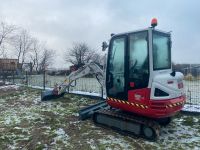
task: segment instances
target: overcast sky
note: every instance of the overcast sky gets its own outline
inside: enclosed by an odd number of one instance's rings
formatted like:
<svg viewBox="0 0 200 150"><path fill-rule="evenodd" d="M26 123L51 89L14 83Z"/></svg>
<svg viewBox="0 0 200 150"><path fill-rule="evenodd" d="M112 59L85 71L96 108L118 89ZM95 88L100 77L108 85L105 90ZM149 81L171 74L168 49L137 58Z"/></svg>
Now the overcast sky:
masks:
<svg viewBox="0 0 200 150"><path fill-rule="evenodd" d="M110 33L116 33L146 28L150 26L151 18L156 17L158 20L158 25L157 29L161 29L167 31L172 31L172 38L173 42L172 53L172 60L177 63L200 63L200 5L200 1L196 0L167 0L163 1L159 0L149 0L151 1L143 0L0 0L0 19L22 27L30 31L32 35L42 41L46 41L48 47L57 50L57 57L56 66L63 67L68 66L63 60L63 52L70 48L73 42L86 42L92 47L100 51L101 51L101 42L110 39Z"/></svg>

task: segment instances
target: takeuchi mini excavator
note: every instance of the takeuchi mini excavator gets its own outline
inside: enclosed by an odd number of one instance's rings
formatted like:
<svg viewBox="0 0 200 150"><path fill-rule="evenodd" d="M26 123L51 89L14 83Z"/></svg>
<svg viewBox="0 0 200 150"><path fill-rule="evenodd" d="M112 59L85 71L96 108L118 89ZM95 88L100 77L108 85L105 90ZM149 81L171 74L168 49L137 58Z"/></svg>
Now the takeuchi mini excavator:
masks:
<svg viewBox="0 0 200 150"><path fill-rule="evenodd" d="M156 23L154 19L152 26L154 26L147 29L131 32L113 35L110 41L108 53L106 76L106 80L107 102L112 107L135 113L152 118L164 118L173 116L175 113L181 109L185 101L185 97L183 89L183 74L179 72L172 72L171 55L171 40L170 33L165 32L153 29Z"/></svg>
<svg viewBox="0 0 200 150"><path fill-rule="evenodd" d="M166 32L155 29L158 21L154 18L151 23L151 27L141 30L134 31L117 34L112 34L108 45L104 41L102 46L104 51L108 46L106 74L105 83L107 97L106 101L110 108L108 109L101 109L93 112L93 121L97 124L109 127L121 132L145 138L150 140L154 140L158 137L160 125L167 125L173 116L182 109L186 99L183 86L183 73L172 71L171 54L171 45L172 45L170 32Z"/></svg>

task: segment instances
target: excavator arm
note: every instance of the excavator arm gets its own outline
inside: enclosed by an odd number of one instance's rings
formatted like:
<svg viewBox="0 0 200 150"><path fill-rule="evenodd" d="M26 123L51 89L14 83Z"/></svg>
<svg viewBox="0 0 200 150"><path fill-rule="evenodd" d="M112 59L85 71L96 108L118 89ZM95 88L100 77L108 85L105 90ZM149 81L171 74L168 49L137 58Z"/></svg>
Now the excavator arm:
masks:
<svg viewBox="0 0 200 150"><path fill-rule="evenodd" d="M89 74L94 74L97 80L100 84L102 88L104 87L105 83L104 73L103 69L100 68L96 63L92 62L89 63L81 67L76 71L75 71L70 74L69 75L64 82L59 85L57 83L52 91L48 90L42 92L41 97L42 100L48 100L57 98L61 97L66 93L66 89L73 85L71 84L78 79L83 77Z"/></svg>

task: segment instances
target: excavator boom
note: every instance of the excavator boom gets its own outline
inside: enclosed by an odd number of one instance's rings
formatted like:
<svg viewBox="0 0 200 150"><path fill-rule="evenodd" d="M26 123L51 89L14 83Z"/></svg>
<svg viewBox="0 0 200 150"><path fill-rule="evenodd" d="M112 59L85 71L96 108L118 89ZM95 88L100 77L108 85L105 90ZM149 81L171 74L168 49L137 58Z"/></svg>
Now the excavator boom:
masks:
<svg viewBox="0 0 200 150"><path fill-rule="evenodd" d="M66 93L66 89L68 89L72 84L72 83L78 79L83 77L89 74L94 74L97 80L100 84L103 90L103 88L105 83L104 77L104 73L103 69L100 68L96 63L92 62L89 63L81 67L76 71L72 72L66 79L64 82L59 85L56 85L53 90L46 90L42 92L41 96L41 100L47 100L54 99L62 97Z"/></svg>

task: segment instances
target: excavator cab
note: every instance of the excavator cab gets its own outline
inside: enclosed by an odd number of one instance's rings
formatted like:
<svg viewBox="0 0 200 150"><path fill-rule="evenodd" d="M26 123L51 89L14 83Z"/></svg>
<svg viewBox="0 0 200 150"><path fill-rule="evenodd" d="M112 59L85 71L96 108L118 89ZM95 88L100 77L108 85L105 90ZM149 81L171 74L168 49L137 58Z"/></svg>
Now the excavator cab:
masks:
<svg viewBox="0 0 200 150"><path fill-rule="evenodd" d="M148 46L149 48L148 30L144 31L141 31L133 33L118 35L116 35L112 37L109 49L107 69L107 78L106 82L107 90L107 95L110 97L117 98L123 100L129 99L128 98L128 90L131 89L139 89L144 88L148 86L150 70L149 69L149 51Z"/></svg>
<svg viewBox="0 0 200 150"><path fill-rule="evenodd" d="M143 30L129 33L127 33L113 36L110 43L108 55L106 83L107 91L107 95L111 97L120 99L124 100L128 99L128 90L133 90L147 88L149 84L150 77L150 73L154 73L154 71L161 70L171 71L171 45L170 34L157 31L152 28Z"/></svg>
<svg viewBox="0 0 200 150"><path fill-rule="evenodd" d="M107 101L110 106L124 110L153 118L159 118L168 117L173 115L181 109L185 100L185 97L183 89L183 76L181 73L177 72L172 73L171 52L171 36L169 32L165 32L155 29L155 25L146 29L130 32L119 34L112 35L109 45L107 61L106 80L106 85ZM169 108L168 110L167 106L175 105L178 107Z"/></svg>
<svg viewBox="0 0 200 150"><path fill-rule="evenodd" d="M150 72L153 73L159 70L165 70L171 72L171 42L169 33L165 33L149 28L149 29L128 33L113 36L111 40L108 54L107 71L107 78L106 82L107 90L107 95L114 98L124 99L128 99L128 90L133 89L140 89L147 88L149 84L150 76Z"/></svg>

